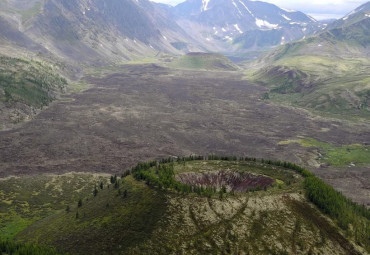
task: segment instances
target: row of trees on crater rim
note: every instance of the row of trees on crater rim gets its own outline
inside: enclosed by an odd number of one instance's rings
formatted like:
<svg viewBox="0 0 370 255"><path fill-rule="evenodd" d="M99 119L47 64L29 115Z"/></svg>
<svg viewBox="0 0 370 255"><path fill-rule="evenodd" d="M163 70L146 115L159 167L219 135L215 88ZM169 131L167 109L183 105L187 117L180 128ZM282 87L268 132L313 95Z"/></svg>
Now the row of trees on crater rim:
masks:
<svg viewBox="0 0 370 255"><path fill-rule="evenodd" d="M337 223L340 228L346 231L347 235L353 237L357 244L363 246L366 250L370 251L370 210L363 205L359 205L343 195L339 192L306 169L290 162L269 160L245 157L209 155L205 157L193 155L188 157L171 157L163 159L159 161L152 161L138 164L132 168L130 172L136 180L143 180L149 185L162 189L173 189L177 191L189 193L194 192L203 195L211 196L216 192L214 188L205 188L183 184L175 180L175 175L171 163L180 163L188 161L212 160L231 161L251 161L280 167L292 170L304 177L304 188L308 199L317 206L320 211L329 216ZM154 174L150 169L156 166L156 171Z"/></svg>

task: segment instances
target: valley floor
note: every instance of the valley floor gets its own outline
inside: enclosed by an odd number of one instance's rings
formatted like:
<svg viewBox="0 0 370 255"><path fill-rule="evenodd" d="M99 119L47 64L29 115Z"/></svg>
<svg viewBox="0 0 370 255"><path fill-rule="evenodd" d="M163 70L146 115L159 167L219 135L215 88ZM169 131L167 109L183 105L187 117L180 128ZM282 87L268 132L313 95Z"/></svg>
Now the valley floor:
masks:
<svg viewBox="0 0 370 255"><path fill-rule="evenodd" d="M123 66L121 72L102 77L86 77L86 82L94 85L91 89L68 97L52 104L33 120L14 130L0 132L0 176L46 173L89 172L98 172L119 173L139 162L171 155L208 154L227 154L274 159L289 161L305 166L346 195L359 203L370 204L370 168L367 162L343 162L329 166L331 162L320 158L326 147L315 144L304 146L299 142L288 142L298 140L313 139L340 149L347 145L359 144L365 156L369 154L368 147L361 147L366 142L370 141L370 123L352 123L313 116L308 112L289 107L281 106L260 99L267 89L247 83L238 72L206 72L171 70L154 65Z"/></svg>

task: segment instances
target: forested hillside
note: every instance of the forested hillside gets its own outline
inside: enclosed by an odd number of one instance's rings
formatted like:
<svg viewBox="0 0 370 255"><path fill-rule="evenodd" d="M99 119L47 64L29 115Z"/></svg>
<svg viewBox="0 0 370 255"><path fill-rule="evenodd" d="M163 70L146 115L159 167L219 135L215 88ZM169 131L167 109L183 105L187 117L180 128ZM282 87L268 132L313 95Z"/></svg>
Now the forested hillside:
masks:
<svg viewBox="0 0 370 255"><path fill-rule="evenodd" d="M67 80L58 74L58 70L49 64L21 59L13 58L5 56L0 56L0 109L2 113L0 117L0 128L4 129L30 119L42 109L54 100L61 94L65 92L67 88Z"/></svg>

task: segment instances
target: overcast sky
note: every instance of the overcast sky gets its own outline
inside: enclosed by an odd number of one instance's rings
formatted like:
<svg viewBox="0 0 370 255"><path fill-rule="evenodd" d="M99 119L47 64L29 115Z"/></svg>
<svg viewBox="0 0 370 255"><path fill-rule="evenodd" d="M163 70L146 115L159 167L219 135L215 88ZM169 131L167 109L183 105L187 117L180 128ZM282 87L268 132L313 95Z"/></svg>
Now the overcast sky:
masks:
<svg viewBox="0 0 370 255"><path fill-rule="evenodd" d="M365 0L308 0L265 0L263 1L273 3L280 7L297 10L304 12L311 15L317 19L336 18L340 18L362 4L368 2ZM175 5L185 0L153 0L156 2L160 2Z"/></svg>

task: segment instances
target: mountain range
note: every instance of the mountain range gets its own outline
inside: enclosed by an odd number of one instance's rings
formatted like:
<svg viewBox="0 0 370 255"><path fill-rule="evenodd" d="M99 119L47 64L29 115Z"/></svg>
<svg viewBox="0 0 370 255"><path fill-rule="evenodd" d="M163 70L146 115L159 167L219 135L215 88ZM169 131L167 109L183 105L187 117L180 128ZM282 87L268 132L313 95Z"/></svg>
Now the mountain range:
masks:
<svg viewBox="0 0 370 255"><path fill-rule="evenodd" d="M177 18L177 23L186 31L190 34L195 34L201 44L206 44L208 49L217 49L223 51L233 51L264 48L285 43L293 40L300 39L317 31L322 25L310 16L298 11L281 9L275 5L263 2L243 0L232 0L228 1L222 0L189 0L180 4L173 8Z"/></svg>
<svg viewBox="0 0 370 255"><path fill-rule="evenodd" d="M170 44L179 40L191 42L191 38L174 22L170 18L167 11L159 5L143 0L138 1L134 0L122 1L118 0L108 1L104 0L94 1L87 0L79 1L71 1L67 0L57 1L52 0L42 1L38 0L28 1L26 5L21 0L0 1L1 16L0 25L5 28L0 36L10 44L44 53L51 53L62 59L82 62L97 63L108 60L118 62L148 55L158 51L164 51L174 53L180 52Z"/></svg>
<svg viewBox="0 0 370 255"><path fill-rule="evenodd" d="M251 50L257 50L286 43L290 41L303 38L320 30L326 26L301 12L282 9L274 5L262 2L243 0L212 0L208 1L190 0L173 7L144 0L114 0L110 1L104 0L93 1L89 0L78 1L74 0L32 0L25 3L20 0L0 1L0 23L1 31L0 36L3 45L7 45L11 48L26 49L44 55L52 55L64 61L77 61L97 64L107 62L121 62L162 52L180 54L184 52L199 51L236 52Z"/></svg>

